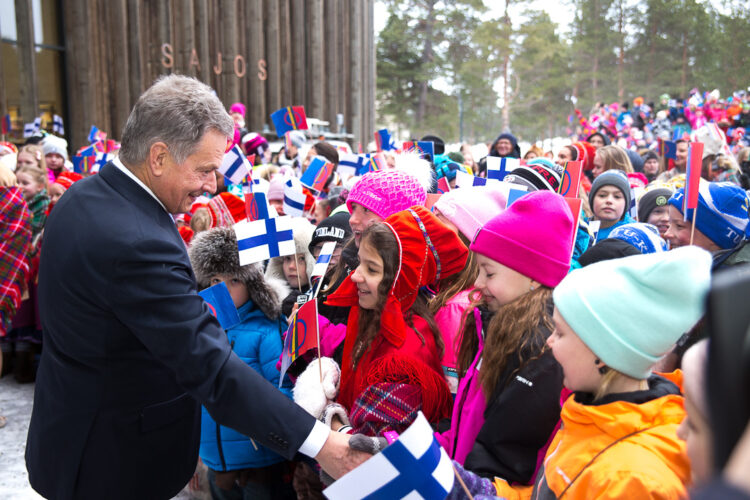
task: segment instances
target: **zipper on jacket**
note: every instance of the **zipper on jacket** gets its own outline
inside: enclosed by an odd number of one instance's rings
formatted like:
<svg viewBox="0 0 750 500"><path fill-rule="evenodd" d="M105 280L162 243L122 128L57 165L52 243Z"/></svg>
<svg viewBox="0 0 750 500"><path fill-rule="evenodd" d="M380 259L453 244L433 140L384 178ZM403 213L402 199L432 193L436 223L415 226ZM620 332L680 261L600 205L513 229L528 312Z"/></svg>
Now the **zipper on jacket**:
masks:
<svg viewBox="0 0 750 500"><path fill-rule="evenodd" d="M223 450L221 439L221 427L219 423L216 423L216 428L217 446L220 460L223 473L227 471Z"/></svg>

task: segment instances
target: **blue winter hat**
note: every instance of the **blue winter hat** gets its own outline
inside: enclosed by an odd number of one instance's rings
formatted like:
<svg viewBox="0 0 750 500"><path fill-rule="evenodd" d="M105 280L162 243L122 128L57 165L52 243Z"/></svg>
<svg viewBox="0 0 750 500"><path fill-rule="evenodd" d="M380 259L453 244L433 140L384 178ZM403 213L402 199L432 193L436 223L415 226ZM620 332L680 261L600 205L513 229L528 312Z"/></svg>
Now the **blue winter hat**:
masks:
<svg viewBox="0 0 750 500"><path fill-rule="evenodd" d="M646 223L636 222L623 225L615 228L609 233L608 238L615 238L624 241L628 243L637 249L643 254L662 252L668 250L667 243L662 239L656 226Z"/></svg>
<svg viewBox="0 0 750 500"><path fill-rule="evenodd" d="M671 349L680 336L694 326L704 313L706 295L710 287L711 253L694 246L688 246L667 252L639 255L598 262L574 271L567 275L553 291L555 307L574 332L604 364L633 378L645 379L650 375L652 366Z"/></svg>
<svg viewBox="0 0 750 500"><path fill-rule="evenodd" d="M448 181L455 179L457 171L466 171L466 169L446 155L436 155L434 162L436 174L438 179L445 177Z"/></svg>
<svg viewBox="0 0 750 500"><path fill-rule="evenodd" d="M502 139L506 139L510 141L512 144L514 148L518 145L518 142L516 137L512 134L508 132L504 132L506 133L502 133L495 139L494 143L496 143Z"/></svg>
<svg viewBox="0 0 750 500"><path fill-rule="evenodd" d="M727 182L716 183L701 180L699 187L699 195L696 224L697 229L722 249L728 249L736 246L748 237L748 226L750 203L747 193L737 185ZM684 188L679 188L667 202L682 213L684 193ZM692 209L688 215L687 220L693 222Z"/></svg>

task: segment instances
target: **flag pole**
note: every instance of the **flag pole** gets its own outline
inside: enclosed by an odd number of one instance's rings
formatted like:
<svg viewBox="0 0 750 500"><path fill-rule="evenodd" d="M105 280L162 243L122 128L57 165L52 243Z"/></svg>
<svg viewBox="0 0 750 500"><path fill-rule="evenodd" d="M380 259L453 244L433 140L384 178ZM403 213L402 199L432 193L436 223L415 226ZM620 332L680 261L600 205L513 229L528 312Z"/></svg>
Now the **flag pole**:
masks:
<svg viewBox="0 0 750 500"><path fill-rule="evenodd" d="M474 500L474 499L465 483L461 477L460 476L454 464L451 461L451 463L455 476L458 480L464 491L470 500Z"/></svg>
<svg viewBox="0 0 750 500"><path fill-rule="evenodd" d="M298 291L301 292L301 284L299 272L299 268L297 254L295 249L294 257L295 263L295 269L297 270L298 276ZM307 271L306 269L306 273L307 275Z"/></svg>
<svg viewBox="0 0 750 500"><path fill-rule="evenodd" d="M323 384L322 377L322 365L321 361L322 355L321 350L320 339L319 318L317 312L317 301L315 305L316 312L315 310L316 330L318 355L319 377L321 385ZM312 298L316 301L318 299Z"/></svg>
<svg viewBox="0 0 750 500"><path fill-rule="evenodd" d="M693 245L695 228L696 224L697 213L698 205L695 206L697 207L692 210L694 210L692 216L692 222L690 240L690 245Z"/></svg>

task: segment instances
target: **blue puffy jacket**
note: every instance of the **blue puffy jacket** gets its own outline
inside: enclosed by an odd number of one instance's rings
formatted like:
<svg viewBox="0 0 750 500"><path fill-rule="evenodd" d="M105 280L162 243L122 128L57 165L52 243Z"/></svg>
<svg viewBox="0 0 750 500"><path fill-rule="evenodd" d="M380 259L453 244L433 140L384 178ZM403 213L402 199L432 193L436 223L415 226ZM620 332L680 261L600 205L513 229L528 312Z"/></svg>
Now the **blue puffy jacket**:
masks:
<svg viewBox="0 0 750 500"><path fill-rule="evenodd" d="M233 350L241 359L275 386L279 384L279 372L276 368L276 364L282 351L283 345L281 335L287 326L283 316L274 321L268 319L251 300L238 309L241 323L225 331ZM230 428L217 424L204 407L202 411L200 455L203 462L210 468L217 471L225 471L263 467L284 461L283 457L268 449L244 435ZM281 391L291 398L292 384L286 376Z"/></svg>

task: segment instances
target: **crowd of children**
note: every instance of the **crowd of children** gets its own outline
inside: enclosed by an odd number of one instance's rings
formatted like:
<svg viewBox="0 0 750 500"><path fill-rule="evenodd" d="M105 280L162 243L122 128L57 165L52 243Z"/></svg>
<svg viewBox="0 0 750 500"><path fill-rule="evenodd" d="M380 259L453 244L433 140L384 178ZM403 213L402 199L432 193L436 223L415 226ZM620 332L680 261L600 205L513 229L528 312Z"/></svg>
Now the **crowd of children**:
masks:
<svg viewBox="0 0 750 500"><path fill-rule="evenodd" d="M519 141L507 132L490 144L488 156L474 163L470 149L448 152L441 139L432 135L433 154L387 148L378 167L352 177L335 168L320 190L302 189L301 215L293 216L294 253L242 267L233 226L249 218L243 187L217 174L219 190L197 199L189 213L173 215L189 253L199 290L225 282L241 322L225 331L234 353L301 406L335 430L377 438L405 431L421 411L433 426L437 440L453 461L459 476L473 495L509 498L684 498L693 486L707 483L714 475L708 443L711 425L705 391L706 334L701 324L712 274L750 262L749 238L748 149L742 149L747 96L736 97L740 112L694 128L682 126L702 106L720 108L711 94L703 101L693 96L681 115L669 108L653 117L642 103L625 117L601 106L587 119L580 115L582 137L552 154L534 144L502 182L491 179L469 186L458 181L465 175L487 178L488 157L522 158ZM38 253L47 215L68 188L85 177L72 171L63 139L50 135L36 145L1 144L0 338L4 372L12 370L19 382L33 381L33 355L43 348L35 296ZM288 462L249 438L216 423L204 409L200 455L213 498L318 498L329 479L313 462ZM237 102L229 109L236 125L232 140L257 162L250 175L265 195L271 216L289 212L289 191L317 156L336 167L345 153L324 140L308 144L302 131L291 132L277 155L262 135L245 130L245 107ZM320 352L307 352L283 377L279 371L285 333L300 304L313 298L318 301ZM685 173L689 143L696 140L705 144L697 208L684 213ZM568 161L582 161L584 177L576 197L582 208L578 214L560 193ZM336 242L328 269L318 286L311 273L325 242ZM655 139L676 139L675 161L668 162ZM450 498L464 498L467 492L457 481ZM378 452L383 440L373 440L369 451Z"/></svg>

